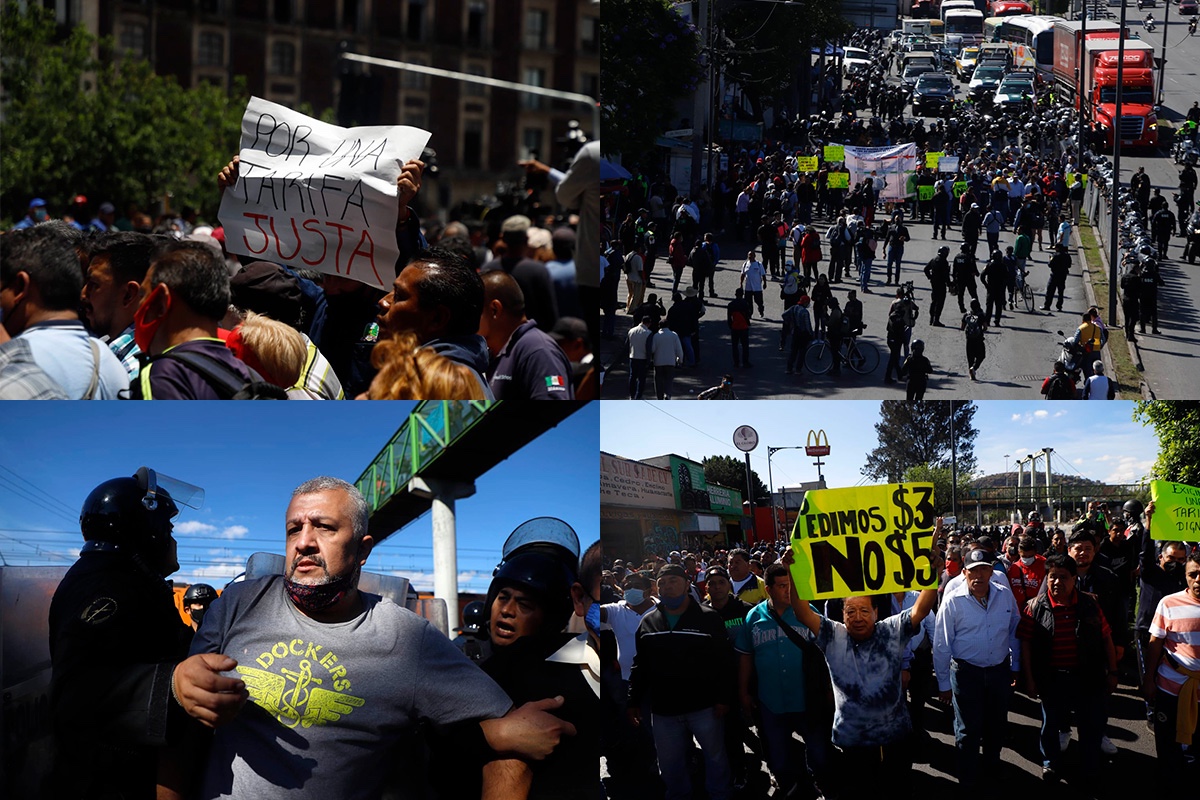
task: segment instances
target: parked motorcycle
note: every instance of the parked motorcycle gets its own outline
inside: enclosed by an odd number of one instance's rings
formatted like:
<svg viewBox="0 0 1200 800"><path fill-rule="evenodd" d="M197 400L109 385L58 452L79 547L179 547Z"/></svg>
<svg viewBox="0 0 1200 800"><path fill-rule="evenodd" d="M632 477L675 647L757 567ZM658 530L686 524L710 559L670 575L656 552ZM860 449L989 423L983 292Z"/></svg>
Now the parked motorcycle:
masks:
<svg viewBox="0 0 1200 800"><path fill-rule="evenodd" d="M1061 345L1059 359L1064 365L1066 372L1074 383L1078 386L1081 380L1083 359L1085 355L1083 347L1075 343L1072 336L1066 336L1062 330L1056 332L1059 337L1063 337Z"/></svg>
<svg viewBox="0 0 1200 800"><path fill-rule="evenodd" d="M1172 147L1171 154L1176 164L1187 164L1195 166L1200 162L1200 152L1195 143L1191 138L1177 136L1175 142Z"/></svg>

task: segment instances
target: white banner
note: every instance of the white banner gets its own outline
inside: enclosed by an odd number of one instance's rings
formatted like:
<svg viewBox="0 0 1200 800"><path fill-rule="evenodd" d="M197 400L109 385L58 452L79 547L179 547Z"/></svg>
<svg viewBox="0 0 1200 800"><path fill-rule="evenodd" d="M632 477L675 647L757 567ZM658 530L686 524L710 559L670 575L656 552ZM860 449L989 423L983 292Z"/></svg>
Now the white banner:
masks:
<svg viewBox="0 0 1200 800"><path fill-rule="evenodd" d="M238 181L224 192L219 212L228 251L267 261L339 275L380 288L389 288L394 279L398 249L395 232L398 210L396 181L406 160L418 158L432 134L421 129L404 126L340 128L253 96L243 117Z"/></svg>
<svg viewBox="0 0 1200 800"><path fill-rule="evenodd" d="M874 171L877 177L882 177L886 183L879 195L882 200L901 201L916 195L915 178L917 164L915 143L884 147L867 147L845 146L845 165L849 172L852 187Z"/></svg>

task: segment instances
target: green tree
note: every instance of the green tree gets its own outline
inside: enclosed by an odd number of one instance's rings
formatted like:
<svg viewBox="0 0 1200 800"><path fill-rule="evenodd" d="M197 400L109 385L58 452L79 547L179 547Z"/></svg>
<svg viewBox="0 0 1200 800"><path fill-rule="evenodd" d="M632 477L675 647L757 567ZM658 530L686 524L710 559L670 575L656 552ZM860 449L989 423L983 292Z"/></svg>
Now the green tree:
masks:
<svg viewBox="0 0 1200 800"><path fill-rule="evenodd" d="M973 425L973 418L977 408L973 403L957 401L930 401L911 403L903 401L883 401L880 410L880 421L875 424L879 444L868 456L860 472L872 480L896 483L909 468L924 465L934 468L950 468L952 459L950 430L951 410L953 406L958 472L969 476L975 470L974 442L978 434Z"/></svg>
<svg viewBox="0 0 1200 800"><path fill-rule="evenodd" d="M20 218L30 197L45 196L55 214L64 210L73 194L84 193L96 203L110 199L123 211L126 203L135 202L144 208L193 206L214 220L219 199L215 176L238 149L241 117L248 97L243 81L237 81L230 91L206 84L187 90L170 78L156 75L148 63L117 51L110 39L98 40L81 27L59 31L51 13L32 3L24 10L11 2L0 16L0 49L4 54L2 139L4 143L4 168L0 176L0 196L4 217Z"/></svg>
<svg viewBox="0 0 1200 800"><path fill-rule="evenodd" d="M712 456L703 459L701 463L703 467L706 481L728 487L738 489L745 495L746 479L746 466L744 460L730 456ZM751 469L755 500L769 497L769 490L755 471Z"/></svg>
<svg viewBox="0 0 1200 800"><path fill-rule="evenodd" d="M950 514L953 507L952 496L952 469L947 466L932 466L928 464L920 464L905 469L902 475L902 483L932 483L934 487L933 504L938 515ZM972 487L970 474L959 471L958 478L958 496L961 500Z"/></svg>
<svg viewBox="0 0 1200 800"><path fill-rule="evenodd" d="M622 154L634 161L653 148L655 140L674 115L676 102L695 91L703 71L700 59L700 40L696 27L677 14L670 0L605 0L600 31L602 68L601 85L602 147L605 153Z"/></svg>
<svg viewBox="0 0 1200 800"><path fill-rule="evenodd" d="M1134 419L1145 425L1152 425L1159 440L1159 454L1153 469L1154 475L1160 479L1193 485L1200 485L1200 401L1140 401L1135 404Z"/></svg>

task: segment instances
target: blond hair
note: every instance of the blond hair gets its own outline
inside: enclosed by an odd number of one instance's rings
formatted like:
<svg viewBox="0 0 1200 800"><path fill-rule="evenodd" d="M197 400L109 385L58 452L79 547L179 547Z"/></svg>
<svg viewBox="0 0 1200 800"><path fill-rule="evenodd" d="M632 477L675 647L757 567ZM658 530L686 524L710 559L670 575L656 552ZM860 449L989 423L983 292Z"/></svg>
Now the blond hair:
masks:
<svg viewBox="0 0 1200 800"><path fill-rule="evenodd" d="M240 327L240 335L244 348L241 357L264 376L269 381L284 388L293 387L299 380L307 358L307 345L302 335L291 326L249 310Z"/></svg>
<svg viewBox="0 0 1200 800"><path fill-rule="evenodd" d="M479 400L485 397L480 380L470 367L455 362L429 349L418 346L417 338L411 331L378 342L372 351L371 362L379 371L367 392L367 399L380 400L410 399Z"/></svg>

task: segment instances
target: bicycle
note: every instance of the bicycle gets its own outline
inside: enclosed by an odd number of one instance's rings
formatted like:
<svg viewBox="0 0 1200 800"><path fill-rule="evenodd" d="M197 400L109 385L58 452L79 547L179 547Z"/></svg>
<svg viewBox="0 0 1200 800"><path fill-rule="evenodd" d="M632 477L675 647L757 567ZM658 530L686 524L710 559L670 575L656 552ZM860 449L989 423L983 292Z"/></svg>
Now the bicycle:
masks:
<svg viewBox="0 0 1200 800"><path fill-rule="evenodd" d="M1018 272L1017 281L1016 293L1019 294L1026 308L1027 312L1033 312L1036 299L1034 291L1026 279L1028 271Z"/></svg>
<svg viewBox="0 0 1200 800"><path fill-rule="evenodd" d="M861 342L855 337L847 337L845 341L845 353L840 352L836 354L842 365L848 367L856 373L865 375L872 374L878 366L880 358L877 348L869 342ZM827 340L823 338L811 343L806 351L804 361L805 367L814 374L826 374L832 369L835 355Z"/></svg>

